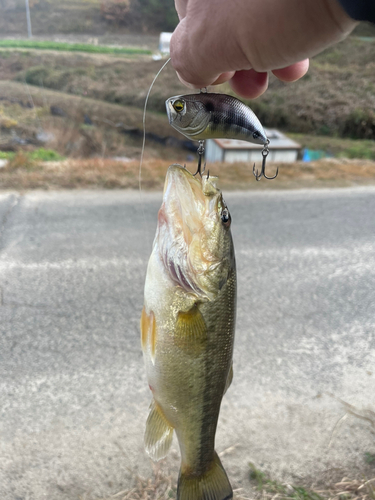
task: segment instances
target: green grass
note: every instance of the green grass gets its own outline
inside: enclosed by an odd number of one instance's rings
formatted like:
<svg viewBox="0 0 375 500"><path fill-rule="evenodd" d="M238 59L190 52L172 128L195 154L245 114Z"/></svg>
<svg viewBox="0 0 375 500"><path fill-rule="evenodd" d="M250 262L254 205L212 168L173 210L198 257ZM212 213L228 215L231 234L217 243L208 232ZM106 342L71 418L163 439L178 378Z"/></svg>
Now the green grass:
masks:
<svg viewBox="0 0 375 500"><path fill-rule="evenodd" d="M14 152L6 152L0 151L0 159L3 159L10 160L14 158L15 154Z"/></svg>
<svg viewBox="0 0 375 500"><path fill-rule="evenodd" d="M26 152L21 154L29 161L40 161L44 162L53 161L60 161L65 159L55 151L50 149L39 148L31 152ZM6 152L0 151L0 159L6 159L11 161L16 157L16 153L12 152Z"/></svg>
<svg viewBox="0 0 375 500"><path fill-rule="evenodd" d="M308 490L303 487L299 486L286 485L270 479L266 475L266 474L259 470L251 463L249 463L250 469L250 480L257 482L257 489L260 491L269 493L273 495L277 495L280 499L303 500L323 500L323 497L313 491Z"/></svg>
<svg viewBox="0 0 375 500"><path fill-rule="evenodd" d="M21 40L0 40L0 47L5 48L14 48L48 50L95 53L126 55L140 54L149 55L153 52L147 49L127 47L113 47L101 45L94 45L78 43L71 43L47 41Z"/></svg>
<svg viewBox="0 0 375 500"><path fill-rule="evenodd" d="M332 156L339 158L375 160L375 141L364 139L351 139L347 138L331 137L323 135L288 133L288 136L300 144L304 148L316 151L323 151Z"/></svg>
<svg viewBox="0 0 375 500"><path fill-rule="evenodd" d="M35 150L30 153L28 153L28 156L30 160L39 161L60 161L64 159L63 157L53 150L49 149L40 148Z"/></svg>

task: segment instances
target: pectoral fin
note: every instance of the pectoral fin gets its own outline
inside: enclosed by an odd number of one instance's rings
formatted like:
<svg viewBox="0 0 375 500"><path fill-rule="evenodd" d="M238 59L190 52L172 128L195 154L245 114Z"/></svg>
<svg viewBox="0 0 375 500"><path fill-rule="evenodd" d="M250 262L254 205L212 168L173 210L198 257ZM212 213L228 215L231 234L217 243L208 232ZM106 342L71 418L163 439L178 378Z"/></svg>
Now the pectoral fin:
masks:
<svg viewBox="0 0 375 500"><path fill-rule="evenodd" d="M183 312L179 312L178 315L175 329L174 344L181 348L188 354L200 354L205 348L207 341L207 327L204 319L196 303L189 311Z"/></svg>
<svg viewBox="0 0 375 500"><path fill-rule="evenodd" d="M148 453L152 460L156 461L164 458L167 454L172 443L173 433L173 427L169 424L160 408L154 400L153 400L151 404L148 418L146 424L145 438L144 439L146 452Z"/></svg>

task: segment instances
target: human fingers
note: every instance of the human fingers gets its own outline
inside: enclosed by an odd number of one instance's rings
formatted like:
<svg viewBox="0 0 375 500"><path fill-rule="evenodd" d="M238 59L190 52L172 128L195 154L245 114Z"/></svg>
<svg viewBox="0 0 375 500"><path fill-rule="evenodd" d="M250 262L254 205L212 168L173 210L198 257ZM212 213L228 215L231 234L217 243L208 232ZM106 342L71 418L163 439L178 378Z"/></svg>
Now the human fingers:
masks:
<svg viewBox="0 0 375 500"><path fill-rule="evenodd" d="M234 71L232 72L225 72L223 73L214 80L210 85L218 85L224 83L228 81L232 78L235 73ZM177 71L177 75L179 79L183 84L189 88L193 89L196 88L203 88L206 86L199 86L193 85L183 79L179 73Z"/></svg>
<svg viewBox="0 0 375 500"><path fill-rule="evenodd" d="M268 74L265 72L257 72L251 68L250 70L238 71L234 74L233 78L229 82L231 87L235 93L244 98L252 99L257 97L264 93L268 86Z"/></svg>
<svg viewBox="0 0 375 500"><path fill-rule="evenodd" d="M224 72L254 68L259 72L272 71L276 67L275 74L284 81L292 81L301 77L306 69L307 62L295 64L322 51L330 45L344 38L354 27L356 23L344 11L337 0L277 0L258 0L231 2L224 0L188 0L186 15L177 26L171 41L171 55L173 67L179 72L183 79L198 87L210 85ZM243 85L239 83L240 92L250 92L244 89ZM236 85L236 77L232 83ZM259 88L255 94L261 93Z"/></svg>
<svg viewBox="0 0 375 500"><path fill-rule="evenodd" d="M227 81L230 76L224 74L235 70L237 65L233 60L233 55L237 50L232 46L235 42L233 37L229 37L229 41L217 33L224 33L226 19L211 20L206 12L206 2L200 2L193 8L189 0L187 15L180 21L173 34L170 45L170 51L172 64L183 82L188 82L196 88L208 86L218 81ZM240 64L241 69L245 69L246 61ZM210 24L207 19L210 19Z"/></svg>
<svg viewBox="0 0 375 500"><path fill-rule="evenodd" d="M182 19L186 16L186 12L187 8L188 0L175 0L175 6L178 16L180 20Z"/></svg>
<svg viewBox="0 0 375 500"><path fill-rule="evenodd" d="M273 70L272 69L272 73L280 80L286 82L293 82L303 77L307 73L309 66L309 58L304 60L286 67L281 69Z"/></svg>

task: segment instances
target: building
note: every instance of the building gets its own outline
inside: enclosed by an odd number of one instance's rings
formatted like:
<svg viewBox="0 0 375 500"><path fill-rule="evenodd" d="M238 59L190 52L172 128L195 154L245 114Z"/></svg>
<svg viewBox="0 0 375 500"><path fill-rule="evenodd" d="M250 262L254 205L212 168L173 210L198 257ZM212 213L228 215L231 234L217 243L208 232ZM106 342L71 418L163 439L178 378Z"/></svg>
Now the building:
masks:
<svg viewBox="0 0 375 500"><path fill-rule="evenodd" d="M224 139L208 139L205 144L205 158L207 162L226 162L230 163L237 162L257 162L262 159L261 151L262 146L240 140ZM302 147L298 143L290 139L276 129L265 129L266 134L270 141L269 147L270 151L266 160L280 163L287 162L295 162Z"/></svg>
<svg viewBox="0 0 375 500"><path fill-rule="evenodd" d="M159 38L159 51L163 54L169 54L170 52L170 41L173 33L167 32L161 32Z"/></svg>

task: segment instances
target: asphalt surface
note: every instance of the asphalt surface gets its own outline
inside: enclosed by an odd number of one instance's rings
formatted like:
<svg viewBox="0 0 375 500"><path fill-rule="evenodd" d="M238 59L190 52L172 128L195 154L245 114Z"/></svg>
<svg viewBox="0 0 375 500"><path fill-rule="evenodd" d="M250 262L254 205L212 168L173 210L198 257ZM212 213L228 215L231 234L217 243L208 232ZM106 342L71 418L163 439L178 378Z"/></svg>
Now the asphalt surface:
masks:
<svg viewBox="0 0 375 500"><path fill-rule="evenodd" d="M0 499L5 500L71 500L101 498L132 487L137 473L147 477L153 469L143 450L143 435L150 395L143 368L138 329L146 267L154 234L161 195L122 191L0 193ZM375 188L272 192L228 193L225 197L231 211L239 280L238 314L233 383L224 399L217 436L217 447L234 487L249 495L248 465L250 461L279 479L317 477L331 469L362 468L365 452L375 452L371 410L375 409ZM179 464L176 442L165 463L175 483ZM351 409L335 398L339 398L355 407Z"/></svg>

